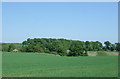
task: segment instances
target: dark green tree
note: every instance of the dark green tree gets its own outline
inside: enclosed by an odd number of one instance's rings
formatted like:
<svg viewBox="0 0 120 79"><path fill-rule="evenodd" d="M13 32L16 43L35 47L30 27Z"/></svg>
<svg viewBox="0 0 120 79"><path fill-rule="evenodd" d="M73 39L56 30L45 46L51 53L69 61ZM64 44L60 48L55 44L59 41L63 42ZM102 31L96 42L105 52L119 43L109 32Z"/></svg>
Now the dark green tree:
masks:
<svg viewBox="0 0 120 79"><path fill-rule="evenodd" d="M116 50L120 52L120 43L115 43L116 47Z"/></svg>
<svg viewBox="0 0 120 79"><path fill-rule="evenodd" d="M111 43L108 41L106 41L104 42L106 50L110 50L111 48Z"/></svg>
<svg viewBox="0 0 120 79"><path fill-rule="evenodd" d="M15 48L14 44L10 44L8 48L8 52L10 52L14 50Z"/></svg>

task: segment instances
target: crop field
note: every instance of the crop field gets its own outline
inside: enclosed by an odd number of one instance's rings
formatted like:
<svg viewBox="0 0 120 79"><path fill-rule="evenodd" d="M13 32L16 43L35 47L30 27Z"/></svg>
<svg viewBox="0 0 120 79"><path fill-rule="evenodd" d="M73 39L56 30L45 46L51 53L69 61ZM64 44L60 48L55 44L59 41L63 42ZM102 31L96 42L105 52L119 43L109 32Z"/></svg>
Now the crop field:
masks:
<svg viewBox="0 0 120 79"><path fill-rule="evenodd" d="M118 75L118 56L89 56L81 57L83 56L75 57L71 57L61 56L46 54L40 53L42 54L36 53L15 53L9 52L11 53L5 52L3 52L2 55L2 76L5 77L117 77Z"/></svg>

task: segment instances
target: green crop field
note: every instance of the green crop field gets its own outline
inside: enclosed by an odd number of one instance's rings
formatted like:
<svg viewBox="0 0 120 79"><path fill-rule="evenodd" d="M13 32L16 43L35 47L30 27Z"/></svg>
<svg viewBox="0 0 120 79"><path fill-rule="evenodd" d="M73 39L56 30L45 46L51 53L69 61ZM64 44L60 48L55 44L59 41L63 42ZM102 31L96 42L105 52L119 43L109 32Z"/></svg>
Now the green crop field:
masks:
<svg viewBox="0 0 120 79"><path fill-rule="evenodd" d="M117 77L118 75L118 56L93 56L81 57L83 56L75 57L57 56L48 54L30 53L13 53L3 52L2 55L3 57L2 62L2 70L3 68L2 75L4 77Z"/></svg>

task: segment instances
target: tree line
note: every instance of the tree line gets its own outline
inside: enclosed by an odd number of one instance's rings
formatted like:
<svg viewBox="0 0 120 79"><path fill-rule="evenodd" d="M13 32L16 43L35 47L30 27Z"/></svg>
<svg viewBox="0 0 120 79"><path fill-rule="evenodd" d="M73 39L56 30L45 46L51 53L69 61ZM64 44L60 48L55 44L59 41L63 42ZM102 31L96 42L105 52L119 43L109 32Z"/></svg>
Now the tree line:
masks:
<svg viewBox="0 0 120 79"><path fill-rule="evenodd" d="M29 52L46 53L59 55L64 56L88 56L87 50L88 51L118 51L119 53L120 49L120 43L117 43L113 44L108 41L105 41L104 43L104 47L101 42L97 41L87 41L83 42L85 41L74 40L60 39L44 38L36 38L32 39L28 38L27 40L22 42L23 43L2 43L2 51L6 51L10 52L14 50L15 49L16 49L22 52Z"/></svg>

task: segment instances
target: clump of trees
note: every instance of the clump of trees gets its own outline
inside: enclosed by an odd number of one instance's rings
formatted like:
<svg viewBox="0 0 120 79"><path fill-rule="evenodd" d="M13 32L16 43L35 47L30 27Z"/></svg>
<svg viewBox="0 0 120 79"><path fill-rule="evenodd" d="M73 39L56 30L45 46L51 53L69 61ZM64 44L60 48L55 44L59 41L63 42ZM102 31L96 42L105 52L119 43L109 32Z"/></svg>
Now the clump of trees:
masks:
<svg viewBox="0 0 120 79"><path fill-rule="evenodd" d="M88 56L87 51L120 51L120 43L111 44L109 41L106 41L104 42L105 46L103 46L101 42L97 41L85 41L87 42L75 40L60 39L44 38L36 38L32 39L28 38L27 40L22 42L22 44L18 43L7 43L9 44L3 43L2 46L2 51L6 51L10 52L14 49L16 49L22 52L30 52L45 53L54 54L58 55L56 54L63 56Z"/></svg>
<svg viewBox="0 0 120 79"><path fill-rule="evenodd" d="M11 52L15 49L19 50L20 52L22 45L21 43L1 43L1 50L0 51L1 51L5 52L3 51L7 52Z"/></svg>

